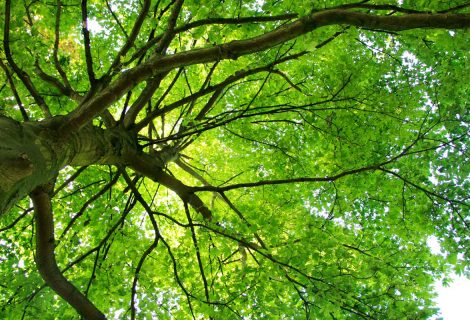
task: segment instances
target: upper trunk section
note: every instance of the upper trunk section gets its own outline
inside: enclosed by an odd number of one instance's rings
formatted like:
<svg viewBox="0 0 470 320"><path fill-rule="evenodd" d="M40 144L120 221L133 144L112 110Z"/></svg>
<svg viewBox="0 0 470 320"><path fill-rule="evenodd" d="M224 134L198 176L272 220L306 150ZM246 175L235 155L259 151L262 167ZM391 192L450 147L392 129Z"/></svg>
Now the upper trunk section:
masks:
<svg viewBox="0 0 470 320"><path fill-rule="evenodd" d="M134 138L129 135L126 131L117 129L107 130L92 126L86 126L77 133L62 132L58 130L62 121L61 117L39 122L30 122L20 123L10 118L0 117L0 216L6 212L15 202L27 195L37 186L48 182L56 176L61 168L67 165L114 164L124 164L122 159L126 159L139 152Z"/></svg>

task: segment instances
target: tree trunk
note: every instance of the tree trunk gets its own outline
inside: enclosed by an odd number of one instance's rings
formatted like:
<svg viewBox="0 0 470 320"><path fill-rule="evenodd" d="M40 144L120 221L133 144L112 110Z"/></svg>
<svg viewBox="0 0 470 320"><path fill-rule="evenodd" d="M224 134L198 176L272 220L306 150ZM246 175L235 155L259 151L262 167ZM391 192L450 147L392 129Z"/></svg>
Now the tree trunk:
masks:
<svg viewBox="0 0 470 320"><path fill-rule="evenodd" d="M151 156L142 152L137 143L137 137L120 127L109 129L104 129L90 125L85 126L76 133L67 132L63 125L63 118L59 117L39 122L29 122L21 123L6 117L0 117L0 216L7 212L9 208L19 200L32 192L36 187L47 183L56 177L60 170L66 166L83 166L97 164L108 165L127 166L174 191L183 201L187 202L207 219L211 218L210 212L200 199L185 184L164 172L164 165L175 158L175 149L167 147Z"/></svg>
<svg viewBox="0 0 470 320"><path fill-rule="evenodd" d="M76 133L59 132L58 128L62 121L60 117L38 122L29 122L21 123L6 117L0 117L0 215L4 214L12 205L32 191L36 187L46 183L55 177L62 168L68 165L77 166L96 164L122 164L126 160L139 152L134 138L123 130L115 129L107 130L92 126L86 126Z"/></svg>

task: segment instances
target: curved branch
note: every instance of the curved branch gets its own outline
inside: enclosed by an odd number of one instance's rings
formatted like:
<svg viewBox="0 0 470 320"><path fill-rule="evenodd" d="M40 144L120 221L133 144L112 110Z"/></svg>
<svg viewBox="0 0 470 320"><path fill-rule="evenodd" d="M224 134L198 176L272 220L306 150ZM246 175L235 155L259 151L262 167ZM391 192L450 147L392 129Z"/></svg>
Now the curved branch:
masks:
<svg viewBox="0 0 470 320"><path fill-rule="evenodd" d="M286 20L290 20L299 16L296 14L282 14L284 15L272 16L241 17L235 18L224 18L216 17L198 20L196 21L190 22L181 26L174 28L173 33L178 34L192 29L197 27L213 25L249 24L255 23L268 22L273 22ZM154 45L160 41L163 36L162 33L156 37L150 40L132 56L129 60L124 63L124 65L128 65L132 62L146 54L149 49Z"/></svg>
<svg viewBox="0 0 470 320"><path fill-rule="evenodd" d="M77 289L77 288L64 277L57 265L54 251L55 247L53 218L52 214L51 199L49 194L45 187L40 186L33 191L30 195L34 205L37 232L36 239L36 255L35 259L38 270L41 276L47 284L52 289L72 306L86 319L105 319L104 314L100 311L81 293Z"/></svg>
<svg viewBox="0 0 470 320"><path fill-rule="evenodd" d="M289 20L297 17L298 16L295 12L290 14L286 14L274 16L257 16L249 17L227 18L222 18L218 17L203 19L191 22L181 27L175 28L175 32L183 32L196 27L215 24L239 24L252 23L271 22L275 22L285 20Z"/></svg>
<svg viewBox="0 0 470 320"><path fill-rule="evenodd" d="M417 10L404 8L394 5L387 4L381 5L369 4L362 2L358 2L360 3L355 3L339 5L334 7L331 7L331 9L365 9L383 11L387 10L388 11L389 11L412 14L423 13L431 13L429 12L419 11Z"/></svg>
<svg viewBox="0 0 470 320"><path fill-rule="evenodd" d="M231 190L242 188L246 188L257 187L268 185L275 185L295 183L310 182L333 182L345 176L356 174L368 171L372 171L379 170L381 165L384 165L384 163L381 164L368 166L356 169L348 170L332 176L316 177L303 177L287 179L267 180L263 180L255 182L247 183L242 183L225 186L218 187L214 186L207 186L193 187L190 189L194 192L206 191L217 192L225 192Z"/></svg>
<svg viewBox="0 0 470 320"><path fill-rule="evenodd" d="M438 13L447 13L455 11L464 9L468 7L470 7L470 2L466 2L466 3L449 8L444 10L438 11Z"/></svg>
<svg viewBox="0 0 470 320"><path fill-rule="evenodd" d="M146 62L122 73L120 77L100 93L84 103L78 108L69 114L64 126L69 131L78 130L137 84L159 73L166 72L179 67L230 59L236 59L241 56L266 50L324 26L333 25L349 25L363 28L378 29L388 31L399 31L420 28L431 28L464 29L470 27L470 14L411 14L399 16L384 16L337 9L315 12L277 29L249 39L237 40L207 48L191 50L167 56L155 54Z"/></svg>
<svg viewBox="0 0 470 320"><path fill-rule="evenodd" d="M163 165L160 160L156 160L156 158L146 154L129 156L126 160L131 168L149 178L161 184L174 192L185 202L191 205L192 208L202 215L204 219L211 220L212 218L212 214L210 210L198 196L194 193L193 189L174 177L163 171Z"/></svg>

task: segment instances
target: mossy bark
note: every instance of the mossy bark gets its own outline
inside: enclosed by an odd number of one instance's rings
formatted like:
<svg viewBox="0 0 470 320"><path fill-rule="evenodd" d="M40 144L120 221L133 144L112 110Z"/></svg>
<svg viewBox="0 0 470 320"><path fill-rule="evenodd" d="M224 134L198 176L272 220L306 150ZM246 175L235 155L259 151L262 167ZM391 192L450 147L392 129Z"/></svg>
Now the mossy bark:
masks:
<svg viewBox="0 0 470 320"><path fill-rule="evenodd" d="M67 165L78 166L96 164L120 164L132 155L138 153L138 149L134 139L126 131L117 129L107 130L92 126L86 126L76 133L69 133L63 129L59 130L62 118L56 118L46 121L21 123L6 117L0 117L0 216L4 214L13 204L30 193L35 187L47 183L56 176L61 169Z"/></svg>

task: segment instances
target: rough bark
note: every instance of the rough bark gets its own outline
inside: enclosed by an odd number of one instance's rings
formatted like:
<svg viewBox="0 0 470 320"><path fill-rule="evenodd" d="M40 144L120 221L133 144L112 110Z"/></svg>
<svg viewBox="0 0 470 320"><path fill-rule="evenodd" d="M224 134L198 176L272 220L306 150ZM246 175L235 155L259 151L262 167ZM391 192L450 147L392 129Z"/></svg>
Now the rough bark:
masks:
<svg viewBox="0 0 470 320"><path fill-rule="evenodd" d="M151 156L142 152L138 146L136 136L122 128L104 129L89 125L76 132L70 132L66 135L61 135L60 123L64 119L58 118L41 122L30 122L20 123L10 118L0 117L0 215L4 214L14 203L26 196L38 186L49 182L64 166L81 166L103 164L122 166L128 166L147 177L160 183L176 193L181 199L189 204L206 219L211 219L211 214L200 198L195 195L190 188L175 178L164 172L164 167L173 157L173 150L169 149L158 152Z"/></svg>
<svg viewBox="0 0 470 320"><path fill-rule="evenodd" d="M4 214L13 204L30 193L35 187L46 183L58 174L59 170L67 165L78 166L97 164L121 164L124 158L131 158L130 154L136 154L138 150L134 139L126 131L117 129L113 130L105 130L92 126L87 126L75 133L68 134L65 138L61 136L57 129L62 119L56 118L40 122L29 122L21 123L6 117L0 117L0 215Z"/></svg>
<svg viewBox="0 0 470 320"><path fill-rule="evenodd" d="M53 144L47 143L54 138L45 139L49 134L47 128L41 124L32 122L20 123L9 118L4 117L0 117L0 214L4 213L17 201L28 194L37 186L48 182L58 171L58 169L64 161L65 155L61 155L53 150Z"/></svg>

